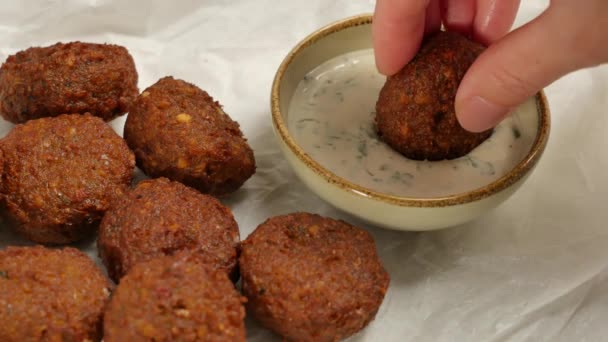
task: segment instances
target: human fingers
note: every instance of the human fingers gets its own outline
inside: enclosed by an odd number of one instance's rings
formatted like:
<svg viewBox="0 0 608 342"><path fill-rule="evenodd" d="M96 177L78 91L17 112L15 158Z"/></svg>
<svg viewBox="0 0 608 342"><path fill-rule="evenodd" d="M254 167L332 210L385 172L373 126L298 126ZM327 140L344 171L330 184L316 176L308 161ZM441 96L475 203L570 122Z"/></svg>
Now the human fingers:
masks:
<svg viewBox="0 0 608 342"><path fill-rule="evenodd" d="M473 37L476 41L480 42L486 46L499 39L509 32L515 19L520 4L520 0L477 0L475 16L473 27Z"/></svg>
<svg viewBox="0 0 608 342"><path fill-rule="evenodd" d="M480 132L493 127L509 114L511 110L541 89L567 73L596 63L604 56L597 52L598 48L606 50L599 42L597 36L604 33L591 31L585 23L589 20L591 13L573 15L572 11L565 8L550 9L537 18L519 29L509 34L488 48L473 64L461 82L455 101L456 114L461 125L469 131ZM605 14L603 18L599 17L596 22L599 26L601 20L607 21Z"/></svg>
<svg viewBox="0 0 608 342"><path fill-rule="evenodd" d="M458 32L469 37L472 32L476 9L476 0L441 0L441 8L443 23L447 30Z"/></svg>
<svg viewBox="0 0 608 342"><path fill-rule="evenodd" d="M441 13L440 0L431 0L428 5L426 10L425 27L425 34L428 33L439 31L441 27L442 22Z"/></svg>
<svg viewBox="0 0 608 342"><path fill-rule="evenodd" d="M426 11L430 0L377 0L372 27L373 43L377 67L380 73L387 75L392 75L401 69L416 53L419 48L425 28L425 21Z"/></svg>

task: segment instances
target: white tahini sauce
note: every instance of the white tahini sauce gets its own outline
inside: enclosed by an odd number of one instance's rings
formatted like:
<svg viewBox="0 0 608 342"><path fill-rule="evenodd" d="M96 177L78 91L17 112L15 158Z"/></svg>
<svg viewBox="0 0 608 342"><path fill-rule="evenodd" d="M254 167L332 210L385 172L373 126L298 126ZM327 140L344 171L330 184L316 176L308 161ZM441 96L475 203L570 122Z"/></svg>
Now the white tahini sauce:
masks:
<svg viewBox="0 0 608 342"><path fill-rule="evenodd" d="M326 62L309 73L299 84L291 101L287 119L289 131L306 153L328 170L349 181L372 190L399 196L433 198L465 192L482 187L508 173L531 149L539 123L534 98L529 100L514 112L512 116L499 125L491 137L466 156L452 160L430 162L409 160L378 139L374 126L375 106L379 92L385 81L385 77L376 72L372 50L362 50L343 55Z"/></svg>

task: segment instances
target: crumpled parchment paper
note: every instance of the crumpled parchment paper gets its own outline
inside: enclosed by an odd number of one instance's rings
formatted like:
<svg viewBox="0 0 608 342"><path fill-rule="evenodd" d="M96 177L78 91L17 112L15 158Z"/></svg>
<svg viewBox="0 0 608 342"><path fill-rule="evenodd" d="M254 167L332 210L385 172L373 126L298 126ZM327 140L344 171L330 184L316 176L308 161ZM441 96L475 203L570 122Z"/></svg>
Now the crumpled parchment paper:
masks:
<svg viewBox="0 0 608 342"><path fill-rule="evenodd" d="M0 60L26 47L73 40L116 43L128 47L136 61L142 90L164 75L172 75L197 84L223 103L227 112L240 123L256 154L259 171L241 190L223 201L233 209L243 239L268 216L303 210L347 220L370 230L375 236L380 254L392 278L390 289L375 321L352 341L598 341L608 337L608 326L605 322L608 312L608 210L605 199L608 194L608 133L608 66L571 73L546 89L553 117L552 134L545 154L534 173L522 189L501 207L472 223L446 230L427 233L396 232L374 228L325 204L300 182L282 157L271 130L269 107L270 86L276 69L288 51L300 40L314 30L335 20L373 10L374 1L326 0L255 1L239 0L146 0L23 0L0 2ZM516 25L521 25L540 13L548 4L548 0L522 2ZM280 340L248 319L248 338L252 341ZM0 227L0 246L27 244L5 227ZM93 240L77 244L94 258L96 254ZM121 133L125 117L113 121L112 126ZM0 129L2 137L10 128L10 124L1 122Z"/></svg>

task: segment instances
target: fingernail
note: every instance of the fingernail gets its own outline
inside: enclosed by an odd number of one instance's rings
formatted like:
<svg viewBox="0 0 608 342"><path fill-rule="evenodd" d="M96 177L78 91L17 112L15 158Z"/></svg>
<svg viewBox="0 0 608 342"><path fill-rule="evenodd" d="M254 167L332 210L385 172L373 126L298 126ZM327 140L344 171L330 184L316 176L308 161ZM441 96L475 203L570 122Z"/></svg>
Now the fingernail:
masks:
<svg viewBox="0 0 608 342"><path fill-rule="evenodd" d="M456 112L457 118L461 126L465 129L472 132L481 132L493 128L510 112L510 108L499 105L489 101L479 96L475 96L467 100L466 99L462 105L456 105Z"/></svg>

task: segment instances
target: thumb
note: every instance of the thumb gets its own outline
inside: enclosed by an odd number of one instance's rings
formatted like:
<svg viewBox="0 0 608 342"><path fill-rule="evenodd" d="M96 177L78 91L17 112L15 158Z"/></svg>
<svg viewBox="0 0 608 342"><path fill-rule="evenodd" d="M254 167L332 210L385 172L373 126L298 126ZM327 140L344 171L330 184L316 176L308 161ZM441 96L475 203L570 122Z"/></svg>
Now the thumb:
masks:
<svg viewBox="0 0 608 342"><path fill-rule="evenodd" d="M584 52L578 51L585 43L580 41L582 29L575 27L567 27L574 19L571 14L550 8L533 21L507 35L484 51L468 70L459 87L455 102L455 108L458 120L464 129L474 132L480 132L491 128L498 124L510 111L540 90L568 72L585 66L587 57Z"/></svg>

